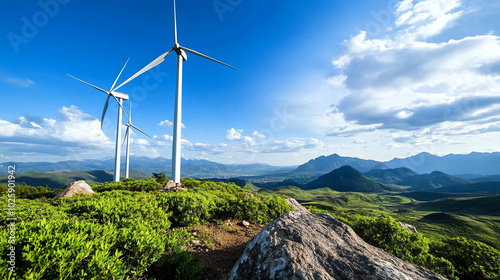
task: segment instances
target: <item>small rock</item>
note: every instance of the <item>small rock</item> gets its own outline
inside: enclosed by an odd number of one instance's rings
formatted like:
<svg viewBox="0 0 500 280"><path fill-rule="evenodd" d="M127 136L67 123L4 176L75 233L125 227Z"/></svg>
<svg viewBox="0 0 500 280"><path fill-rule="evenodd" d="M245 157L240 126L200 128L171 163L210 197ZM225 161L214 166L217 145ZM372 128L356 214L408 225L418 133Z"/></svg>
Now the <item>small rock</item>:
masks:
<svg viewBox="0 0 500 280"><path fill-rule="evenodd" d="M166 189L170 189L176 187L176 185L174 181L173 180L169 180L171 181L168 181L164 187Z"/></svg>
<svg viewBox="0 0 500 280"><path fill-rule="evenodd" d="M241 224L246 227L249 227L250 225L251 224L247 221L242 221Z"/></svg>
<svg viewBox="0 0 500 280"><path fill-rule="evenodd" d="M249 193L245 193L245 197L250 198L255 197L253 194Z"/></svg>
<svg viewBox="0 0 500 280"><path fill-rule="evenodd" d="M400 222L399 221L399 225L403 228L408 230L409 231L413 233L418 233L416 228L413 225Z"/></svg>
<svg viewBox="0 0 500 280"><path fill-rule="evenodd" d="M200 245L200 241L198 240L193 240L195 239L191 240L191 243L195 246L199 246Z"/></svg>
<svg viewBox="0 0 500 280"><path fill-rule="evenodd" d="M83 180L79 180L81 181L76 181L67 186L67 187L57 194L53 199L57 199L65 197L71 197L75 195L76 194L81 194L92 195L94 192L90 186Z"/></svg>
<svg viewBox="0 0 500 280"><path fill-rule="evenodd" d="M193 236L197 236L197 232L193 232L192 234Z"/></svg>

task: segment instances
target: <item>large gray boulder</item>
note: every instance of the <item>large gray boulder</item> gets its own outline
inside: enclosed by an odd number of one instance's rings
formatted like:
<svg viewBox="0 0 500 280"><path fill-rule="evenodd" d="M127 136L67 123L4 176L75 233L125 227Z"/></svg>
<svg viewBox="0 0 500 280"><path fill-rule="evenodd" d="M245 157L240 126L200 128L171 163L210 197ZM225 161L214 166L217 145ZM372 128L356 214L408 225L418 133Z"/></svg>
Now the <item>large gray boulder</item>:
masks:
<svg viewBox="0 0 500 280"><path fill-rule="evenodd" d="M301 279L313 280L344 279L403 279L408 280L431 279L440 280L444 278L421 267L416 267L377 248L368 244L358 237L350 227L337 220L328 214L315 214L297 211L292 211L270 223L256 236L249 242L243 254L227 277L226 280L245 280L284 279L288 280Z"/></svg>
<svg viewBox="0 0 500 280"><path fill-rule="evenodd" d="M53 199L57 199L65 197L71 197L75 195L76 194L81 194L92 195L94 192L90 186L83 180L79 180L81 181L76 181L67 186L67 187L57 194Z"/></svg>

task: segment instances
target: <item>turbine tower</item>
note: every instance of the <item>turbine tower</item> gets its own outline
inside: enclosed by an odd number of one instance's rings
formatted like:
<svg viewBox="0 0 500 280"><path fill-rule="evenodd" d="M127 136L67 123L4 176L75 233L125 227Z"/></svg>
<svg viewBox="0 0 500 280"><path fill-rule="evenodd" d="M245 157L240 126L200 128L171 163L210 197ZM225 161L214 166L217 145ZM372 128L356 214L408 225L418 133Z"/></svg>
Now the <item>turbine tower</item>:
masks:
<svg viewBox="0 0 500 280"><path fill-rule="evenodd" d="M150 136L132 124L131 121L132 115L131 117L132 111L132 104L133 103L129 102L130 106L130 111L128 117L128 123L125 125L127 126L123 143L127 142L126 151L126 155L125 174L125 178L129 178L129 159L130 141L130 131L131 127L135 129L145 135L151 138Z"/></svg>
<svg viewBox="0 0 500 280"><path fill-rule="evenodd" d="M101 119L101 130L103 125L103 121L108 107L110 98L113 97L119 106L118 110L117 131L116 136L115 159L114 181L120 181L120 163L121 147L120 143L121 137L122 113L122 110L126 114L123 108L123 100L128 100L129 96L125 93L117 92L115 86L124 69L128 62L128 59L127 61L121 70L119 74L115 80L109 91L103 89L68 74L67 75L98 90L107 94L108 96L106 100Z"/></svg>
<svg viewBox="0 0 500 280"><path fill-rule="evenodd" d="M183 62L188 60L186 52L205 58L242 72L241 70L196 51L182 46L178 43L177 36L176 7L175 0L174 1L174 44L172 48L155 59L147 65L116 88L115 90L121 87L138 76L163 62L168 55L173 51L175 51L177 55L177 75L176 90L175 103L173 136L172 159L172 178L175 183L180 183L181 153L181 140L182 96L182 82Z"/></svg>

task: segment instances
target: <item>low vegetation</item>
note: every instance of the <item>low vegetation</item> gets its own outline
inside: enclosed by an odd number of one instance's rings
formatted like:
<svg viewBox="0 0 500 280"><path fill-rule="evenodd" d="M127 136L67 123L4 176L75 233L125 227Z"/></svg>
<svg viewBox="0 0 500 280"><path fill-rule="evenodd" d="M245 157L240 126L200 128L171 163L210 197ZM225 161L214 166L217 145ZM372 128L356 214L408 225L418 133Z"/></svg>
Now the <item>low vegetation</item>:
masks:
<svg viewBox="0 0 500 280"><path fill-rule="evenodd" d="M154 174L154 178L141 180L127 179L117 182L91 184L95 194L91 196L78 196L56 200L51 199L59 191L46 187L33 187L23 184L16 186L16 277L9 274L5 258L0 258L0 278L5 279L199 279L204 270L199 264L200 256L184 251L192 236L185 227L231 219L245 220L261 224L269 222L291 210L283 197L292 196L309 208L313 213L327 212L351 226L359 236L369 243L414 264L428 268L450 279L500 279L500 254L492 240L485 239L488 245L481 242L481 235L471 235L472 230L477 232L481 222L490 226L483 234L499 232L498 222L483 216L469 216L474 213L484 214L483 210L495 203L497 198L480 199L483 208L477 210L469 200L456 199L457 203L467 203L467 213L446 212L442 209L435 209L436 203L423 204L414 199L392 194L339 193L326 188L306 191L291 187L284 187L275 191L261 190L257 193L231 183L197 180L186 178L181 181L188 190L183 192L162 193L158 191L168 179L161 174ZM1 218L0 248L4 257L8 252L7 211L2 211ZM414 234L401 227L397 220L416 225L420 233ZM6 185L0 185L2 199L6 200ZM445 200L449 207L455 200Z"/></svg>
<svg viewBox="0 0 500 280"><path fill-rule="evenodd" d="M401 227L395 219L389 216L369 217L356 214L340 213L331 213L337 218L350 225L359 236L368 243L384 250L400 258L416 265L424 267L436 272L452 280L459 280L500 279L500 252L488 245L461 237L457 238L447 238L439 240L429 238L420 233L413 233ZM314 213L329 212L315 207L309 207L310 211Z"/></svg>
<svg viewBox="0 0 500 280"><path fill-rule="evenodd" d="M16 218L16 275L11 275L5 258L0 258L0 279L155 279L166 271L170 271L173 279L196 279L203 269L198 266L197 257L184 251L190 237L190 233L178 227L216 221L230 217L249 220L258 223L268 222L282 215L291 209L284 199L278 195L264 196L252 193L231 183L217 183L206 181L200 181L187 178L182 181L183 185L189 188L187 192L161 193L157 191L163 186L154 179L140 180L127 179L120 182L92 184L95 194L91 196L78 196L56 200L50 199L55 193L49 188L40 188L23 185L16 186ZM2 210L0 243L2 255L7 255L8 249L7 212ZM6 198L6 186L0 186L4 201Z"/></svg>

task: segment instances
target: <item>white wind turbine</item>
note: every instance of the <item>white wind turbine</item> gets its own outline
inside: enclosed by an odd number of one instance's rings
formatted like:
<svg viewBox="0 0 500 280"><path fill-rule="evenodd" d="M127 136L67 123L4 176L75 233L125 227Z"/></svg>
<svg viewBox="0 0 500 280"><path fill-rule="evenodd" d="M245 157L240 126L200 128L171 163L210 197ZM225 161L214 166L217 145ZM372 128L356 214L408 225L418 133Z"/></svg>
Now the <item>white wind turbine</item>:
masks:
<svg viewBox="0 0 500 280"><path fill-rule="evenodd" d="M129 102L130 106L130 111L128 117L128 123L125 125L127 126L123 143L127 142L126 151L126 157L125 174L125 178L129 178L129 160L130 140L130 135L131 127L135 129L145 135L151 138L150 136L135 126L131 123L132 113L132 104L133 103Z"/></svg>
<svg viewBox="0 0 500 280"><path fill-rule="evenodd" d="M108 91L105 90L68 74L71 77L96 89L107 94L108 95L103 111L101 119L101 128L102 130L103 121L109 104L109 100L112 96L115 99L119 106L118 110L117 131L116 137L115 158L115 164L114 179L116 182L120 181L120 163L121 147L120 143L121 137L122 113L122 110L125 114L123 107L123 100L128 100L129 96L123 93L117 92L115 86L124 69L128 62L128 59L127 61L121 70L119 74L115 80L110 90Z"/></svg>
<svg viewBox="0 0 500 280"><path fill-rule="evenodd" d="M176 94L175 101L174 124L173 138L172 161L172 178L175 183L180 183L181 147L181 128L182 106L182 83L183 61L187 61L187 56L186 52L205 58L242 72L241 70L196 51L179 45L177 38L176 6L176 5L174 0L174 44L172 48L155 59L146 66L117 87L115 90L121 87L138 76L163 62L168 55L174 50L177 54L177 73Z"/></svg>

